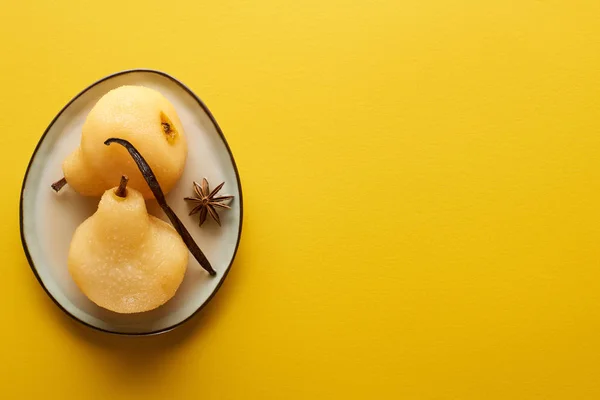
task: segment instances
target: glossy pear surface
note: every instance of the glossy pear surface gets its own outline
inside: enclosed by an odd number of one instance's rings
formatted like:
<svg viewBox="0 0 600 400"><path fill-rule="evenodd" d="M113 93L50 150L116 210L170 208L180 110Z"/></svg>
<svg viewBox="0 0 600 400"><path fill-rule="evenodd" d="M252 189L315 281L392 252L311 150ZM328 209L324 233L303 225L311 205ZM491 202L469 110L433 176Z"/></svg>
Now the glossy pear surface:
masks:
<svg viewBox="0 0 600 400"><path fill-rule="evenodd" d="M164 192L168 193L182 175L187 155L187 144L182 124L172 104L159 91L141 86L128 85L119 87L108 92L97 102L87 116L82 131L80 146L63 161L63 172L68 183L74 190L85 196L100 196L124 175L129 177L129 187L139 191L146 199L154 197L137 167L125 149L117 146L105 146L103 142L112 137L124 139L130 142L139 150L154 172Z"/></svg>
<svg viewBox="0 0 600 400"><path fill-rule="evenodd" d="M125 198L117 196L114 189L107 190L101 198L97 211L77 228L71 242L68 257L68 266L70 274L78 286L87 297L99 306L118 313L136 313L152 310L162 305L174 296L184 277L188 261L188 250L180 236L171 225L148 214L142 195L136 190L128 188Z"/></svg>

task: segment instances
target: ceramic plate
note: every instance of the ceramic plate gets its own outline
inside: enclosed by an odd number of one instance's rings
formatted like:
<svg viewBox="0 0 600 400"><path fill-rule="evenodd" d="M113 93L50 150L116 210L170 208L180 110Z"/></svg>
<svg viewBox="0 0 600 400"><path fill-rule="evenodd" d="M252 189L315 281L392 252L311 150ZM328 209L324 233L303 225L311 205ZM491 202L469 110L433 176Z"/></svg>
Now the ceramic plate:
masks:
<svg viewBox="0 0 600 400"><path fill-rule="evenodd" d="M42 287L60 308L72 317L86 325L106 332L134 335L143 335L161 333L173 329L190 318L210 300L224 280L234 259L240 240L242 224L242 194L240 180L234 159L225 138L213 116L204 104L190 89L174 78L162 72L150 70L130 70L111 75L89 86L66 105L49 125L38 144L30 161L23 183L20 204L20 219L22 243L30 265ZM67 256L70 242L76 227L95 212L99 198L84 198L67 186L57 195L50 187L51 183L62 177L61 165L64 158L79 145L82 124L89 111L102 95L122 85L141 85L156 89L173 103L183 124L188 142L188 157L184 173L178 184L167 196L167 201L182 220L217 272L217 277L210 277L191 255L185 278L174 298L157 309L146 313L122 315L100 308L86 298L72 280L67 269ZM188 216L191 205L183 201L184 197L193 195L192 181L200 181L205 176L212 186L226 182L220 193L236 196L231 205L232 209L221 212L222 228L211 220L198 228L198 215ZM164 220L169 221L154 201L147 201L149 213Z"/></svg>

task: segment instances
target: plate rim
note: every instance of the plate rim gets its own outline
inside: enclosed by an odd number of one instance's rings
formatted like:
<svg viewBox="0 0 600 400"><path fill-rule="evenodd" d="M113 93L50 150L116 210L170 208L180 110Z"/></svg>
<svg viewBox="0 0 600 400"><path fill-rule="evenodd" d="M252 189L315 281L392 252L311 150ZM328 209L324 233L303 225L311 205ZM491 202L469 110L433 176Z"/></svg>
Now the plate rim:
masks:
<svg viewBox="0 0 600 400"><path fill-rule="evenodd" d="M65 104L52 120L40 138L31 156L24 175L20 193L19 210L19 222L21 242L29 265L38 282L53 302L67 315L76 321L94 330L115 335L128 336L152 336L169 332L179 327L197 315L213 298L219 290L226 278L236 258L241 239L243 220L243 198L240 174L231 149L215 117L206 105L191 89L182 82L168 73L156 69L136 68L123 70L107 75L87 86ZM230 263L225 269L215 288L205 301L187 317L181 321L168 327L146 332L124 332L101 328L84 321L65 309L49 291L38 273L29 251L23 228L23 193L33 160L46 136L59 117L79 98L88 91L99 84L110 79L123 75L142 72L159 75L166 78L176 84L191 96L200 106L208 116L225 146L232 164L237 181L239 197L240 212L238 234L233 254Z"/></svg>

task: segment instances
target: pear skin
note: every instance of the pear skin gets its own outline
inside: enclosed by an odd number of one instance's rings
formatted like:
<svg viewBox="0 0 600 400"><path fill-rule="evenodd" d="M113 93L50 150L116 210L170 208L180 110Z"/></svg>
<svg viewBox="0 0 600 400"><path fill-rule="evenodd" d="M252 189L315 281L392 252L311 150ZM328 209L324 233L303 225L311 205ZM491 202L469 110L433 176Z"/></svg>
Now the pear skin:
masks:
<svg viewBox="0 0 600 400"><path fill-rule="evenodd" d="M79 147L69 155L63 162L63 172L67 181L71 187L76 188L76 191L82 195L87 196L97 196L98 192L104 185L103 177L95 174L93 169L88 166L82 156L82 152L80 147Z"/></svg>
<svg viewBox="0 0 600 400"><path fill-rule="evenodd" d="M183 280L188 262L188 250L180 236L172 226L147 213L143 196L135 189L127 188L125 197L118 196L115 188L111 188L104 193L99 203L97 211L77 228L71 242L68 257L68 269L75 283L90 300L99 306L118 313L139 313L157 308L172 298Z"/></svg>
<svg viewBox="0 0 600 400"><path fill-rule="evenodd" d="M142 153L155 174L165 194L170 191L182 175L187 157L187 144L183 127L174 107L163 95L156 90L141 86L127 86L119 87L110 91L100 98L89 113L83 125L80 145L63 163L63 172L66 180L73 189L84 196L100 196L124 175L129 177L129 187L139 191L147 200L153 196L140 172L124 148L104 146L104 142L110 137L118 137L129 141Z"/></svg>

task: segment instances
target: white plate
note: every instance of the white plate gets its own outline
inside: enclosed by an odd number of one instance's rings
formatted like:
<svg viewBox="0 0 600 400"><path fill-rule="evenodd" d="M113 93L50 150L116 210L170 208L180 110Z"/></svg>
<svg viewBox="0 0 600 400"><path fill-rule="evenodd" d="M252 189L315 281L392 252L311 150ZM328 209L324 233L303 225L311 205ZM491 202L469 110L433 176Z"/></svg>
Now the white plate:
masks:
<svg viewBox="0 0 600 400"><path fill-rule="evenodd" d="M20 205L20 219L22 243L30 265L42 287L62 310L85 325L107 332L134 335L158 334L173 329L190 318L206 304L219 288L232 264L239 244L242 225L242 194L239 176L232 153L216 121L206 106L190 89L174 78L160 71L146 70L129 70L110 75L86 88L65 106L50 124L40 140L30 161L23 183ZM146 86L158 90L173 103L183 124L188 142L188 159L183 176L175 187L167 196L167 201L186 226L217 272L217 276L211 278L191 255L185 278L175 297L156 310L138 314L122 315L100 308L86 298L72 280L67 269L67 253L75 228L95 212L99 198L84 198L67 186L57 195L49 185L62 176L62 160L79 145L82 125L88 113L99 98L110 90L125 84ZM232 209L220 213L222 228L209 218L202 228L198 227L198 215L188 216L190 205L182 199L193 194L192 181L200 182L205 176L213 187L224 181L225 185L220 193L236 196L231 204ZM154 200L147 203L150 214L169 221Z"/></svg>

